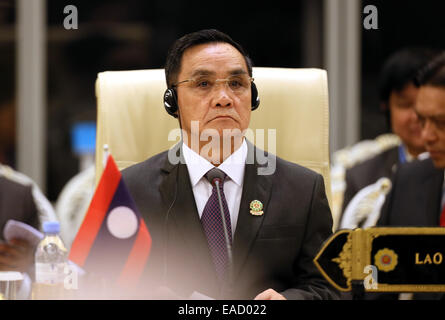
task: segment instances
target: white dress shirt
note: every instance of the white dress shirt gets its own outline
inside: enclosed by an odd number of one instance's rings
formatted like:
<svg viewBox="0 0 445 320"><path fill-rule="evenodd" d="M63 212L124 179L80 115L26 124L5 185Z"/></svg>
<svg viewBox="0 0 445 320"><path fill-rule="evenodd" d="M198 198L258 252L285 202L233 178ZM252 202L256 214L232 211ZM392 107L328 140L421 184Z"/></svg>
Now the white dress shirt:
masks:
<svg viewBox="0 0 445 320"><path fill-rule="evenodd" d="M242 192L245 166L247 154L247 144L244 138L242 145L222 163L217 167L228 176L225 181L224 186L224 192L229 210L231 219L232 238L233 238L237 222ZM205 206L212 192L213 187L204 175L215 166L195 152L184 143L183 146L183 154L187 167L199 216L200 219Z"/></svg>

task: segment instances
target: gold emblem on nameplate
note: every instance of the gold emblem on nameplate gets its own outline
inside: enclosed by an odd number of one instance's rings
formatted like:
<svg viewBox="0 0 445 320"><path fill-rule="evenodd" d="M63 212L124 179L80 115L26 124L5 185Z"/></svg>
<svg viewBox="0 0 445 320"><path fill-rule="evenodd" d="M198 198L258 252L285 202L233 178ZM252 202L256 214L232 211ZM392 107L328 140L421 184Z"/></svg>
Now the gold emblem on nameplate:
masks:
<svg viewBox="0 0 445 320"><path fill-rule="evenodd" d="M379 250L375 255L375 264L379 270L386 272L393 271L398 263L398 256L393 250L386 248Z"/></svg>
<svg viewBox="0 0 445 320"><path fill-rule="evenodd" d="M263 207L263 205L260 201L256 200L252 200L250 204L250 212L252 215L259 216L263 215L264 211L262 211Z"/></svg>

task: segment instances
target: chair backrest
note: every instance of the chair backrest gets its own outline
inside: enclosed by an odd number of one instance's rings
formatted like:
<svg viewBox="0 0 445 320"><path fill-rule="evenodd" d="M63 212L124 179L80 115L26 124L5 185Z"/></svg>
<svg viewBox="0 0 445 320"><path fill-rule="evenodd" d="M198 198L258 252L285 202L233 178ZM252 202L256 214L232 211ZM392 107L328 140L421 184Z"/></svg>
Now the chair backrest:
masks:
<svg viewBox="0 0 445 320"><path fill-rule="evenodd" d="M261 148L268 150L287 160L309 168L323 175L328 198L331 202L331 190L329 168L329 117L327 75L325 70L314 69L261 68L253 68L253 76L258 89L261 102L260 107L252 113L250 127L253 132L264 132L265 142L261 145L258 133L254 142ZM167 114L163 106L163 94L166 88L164 69L153 70L118 71L99 73L96 85L97 106L96 177L97 182L103 170L104 144L108 145L108 149L120 169L132 165L169 148L178 141L168 141L169 131L178 128L178 121ZM274 137L270 129L276 130L276 151L271 148Z"/></svg>

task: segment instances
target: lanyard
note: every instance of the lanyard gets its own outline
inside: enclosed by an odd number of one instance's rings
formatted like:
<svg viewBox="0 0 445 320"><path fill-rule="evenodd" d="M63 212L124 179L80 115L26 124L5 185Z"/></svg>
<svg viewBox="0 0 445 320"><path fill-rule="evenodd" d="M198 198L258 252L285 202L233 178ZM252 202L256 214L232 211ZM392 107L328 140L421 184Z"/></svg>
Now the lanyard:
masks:
<svg viewBox="0 0 445 320"><path fill-rule="evenodd" d="M401 164L405 163L407 161L405 151L402 143L400 146L399 144L398 150L399 160Z"/></svg>

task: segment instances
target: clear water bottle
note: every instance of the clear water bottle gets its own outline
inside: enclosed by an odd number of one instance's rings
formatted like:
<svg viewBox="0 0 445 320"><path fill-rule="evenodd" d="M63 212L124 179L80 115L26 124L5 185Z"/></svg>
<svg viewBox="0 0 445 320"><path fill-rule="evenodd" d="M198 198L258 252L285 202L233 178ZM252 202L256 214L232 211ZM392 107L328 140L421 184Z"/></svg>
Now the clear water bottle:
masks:
<svg viewBox="0 0 445 320"><path fill-rule="evenodd" d="M43 230L45 235L38 245L35 254L35 283L39 286L50 286L61 289L63 286L65 275L65 267L67 264L67 260L68 252L59 235L60 229L60 224L57 222L45 222L43 225ZM54 289L52 293L56 293ZM54 296L50 298L58 298Z"/></svg>

